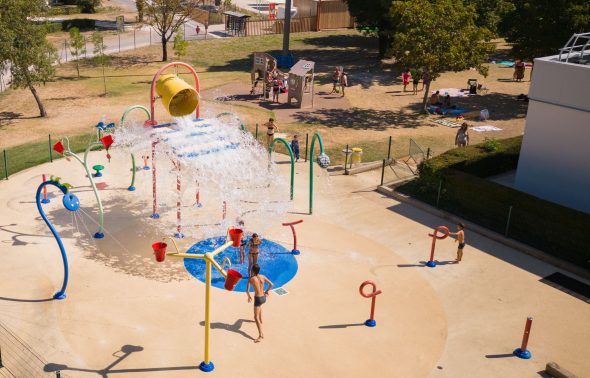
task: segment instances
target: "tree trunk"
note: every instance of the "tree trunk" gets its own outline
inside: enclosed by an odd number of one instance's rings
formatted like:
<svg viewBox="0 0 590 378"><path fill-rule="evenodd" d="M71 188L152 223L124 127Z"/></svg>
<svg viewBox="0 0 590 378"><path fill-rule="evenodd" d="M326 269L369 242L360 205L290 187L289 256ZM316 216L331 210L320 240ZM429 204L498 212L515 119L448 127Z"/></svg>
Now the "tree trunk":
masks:
<svg viewBox="0 0 590 378"><path fill-rule="evenodd" d="M47 113L41 100L34 86L29 84L29 88L35 99L37 103L40 113L40 117L47 117Z"/></svg>
<svg viewBox="0 0 590 378"><path fill-rule="evenodd" d="M163 33L161 38L162 46L162 61L165 62L168 60L167 47L167 40Z"/></svg>
<svg viewBox="0 0 590 378"><path fill-rule="evenodd" d="M79 64L79 60L78 62L79 57L77 55L76 64L77 74L77 78L80 79L80 73Z"/></svg>
<svg viewBox="0 0 590 378"><path fill-rule="evenodd" d="M430 91L431 79L424 88L424 93L422 107L422 112L426 114L428 113L427 107L429 98Z"/></svg>
<svg viewBox="0 0 590 378"><path fill-rule="evenodd" d="M379 56L384 58L390 45L390 36L385 33L379 32L378 35L379 41L378 39L379 49Z"/></svg>

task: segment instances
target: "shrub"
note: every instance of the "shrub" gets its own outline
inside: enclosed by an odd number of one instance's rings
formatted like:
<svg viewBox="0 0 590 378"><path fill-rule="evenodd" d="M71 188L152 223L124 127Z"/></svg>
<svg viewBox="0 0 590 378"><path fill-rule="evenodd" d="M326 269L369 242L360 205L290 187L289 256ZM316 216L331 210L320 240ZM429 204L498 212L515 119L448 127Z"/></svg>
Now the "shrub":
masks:
<svg viewBox="0 0 590 378"><path fill-rule="evenodd" d="M500 144L498 140L494 138L485 138L482 146L485 151L488 152L495 152L499 149Z"/></svg>
<svg viewBox="0 0 590 378"><path fill-rule="evenodd" d="M96 21L91 19L73 19L69 20L66 20L62 21L62 30L65 31L69 31L72 27L76 27L81 31L87 30L91 30L95 28Z"/></svg>

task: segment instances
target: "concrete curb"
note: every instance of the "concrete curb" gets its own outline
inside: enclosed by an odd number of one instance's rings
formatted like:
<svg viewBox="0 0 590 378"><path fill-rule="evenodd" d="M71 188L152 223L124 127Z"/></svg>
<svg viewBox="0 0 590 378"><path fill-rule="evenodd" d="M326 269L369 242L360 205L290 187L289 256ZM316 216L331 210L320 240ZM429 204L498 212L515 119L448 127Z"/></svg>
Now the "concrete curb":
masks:
<svg viewBox="0 0 590 378"><path fill-rule="evenodd" d="M377 191L382 194L425 211L431 214L448 220L454 223L461 222L465 224L466 228L490 239L500 243L545 262L576 275L586 280L590 280L590 272L578 267L573 264L558 258L525 244L509 238L483 227L442 210L438 209L418 200L395 191L395 190L385 186L378 186Z"/></svg>

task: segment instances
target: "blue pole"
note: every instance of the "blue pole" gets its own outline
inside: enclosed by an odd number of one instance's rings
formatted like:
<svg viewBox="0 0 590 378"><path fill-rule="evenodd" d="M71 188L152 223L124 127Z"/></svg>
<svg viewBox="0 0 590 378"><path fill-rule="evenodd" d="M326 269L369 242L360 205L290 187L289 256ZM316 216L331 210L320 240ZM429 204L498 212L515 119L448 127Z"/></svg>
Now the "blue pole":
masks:
<svg viewBox="0 0 590 378"><path fill-rule="evenodd" d="M58 292L54 294L53 298L56 299L61 300L66 298L66 293L65 293L67 286L69 274L67 257L66 252L60 237L55 229L51 223L48 219L41 205L42 190L45 186L50 185L55 186L61 190L66 194L67 190L66 188L55 181L44 181L38 188L36 194L36 202L37 208L41 216L49 228L57 242L58 246L60 250L64 266L64 278L63 283L61 288Z"/></svg>

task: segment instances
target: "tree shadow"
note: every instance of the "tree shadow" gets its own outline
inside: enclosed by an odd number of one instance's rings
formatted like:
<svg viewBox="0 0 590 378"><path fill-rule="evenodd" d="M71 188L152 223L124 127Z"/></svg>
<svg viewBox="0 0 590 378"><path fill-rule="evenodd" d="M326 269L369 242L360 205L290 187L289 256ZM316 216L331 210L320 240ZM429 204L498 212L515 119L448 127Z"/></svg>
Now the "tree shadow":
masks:
<svg viewBox="0 0 590 378"><path fill-rule="evenodd" d="M517 96L512 94L498 93L489 93L484 95L479 95L464 97L453 99L453 103L458 107L467 109L469 111L479 111L483 109L488 109L490 116L489 121L512 120L526 117L528 106L526 102L517 100Z"/></svg>
<svg viewBox="0 0 590 378"><path fill-rule="evenodd" d="M417 128L424 122L426 116L419 114L416 110L406 111L416 107L410 106L398 111L354 108L348 109L314 109L313 111L303 110L295 112L292 116L298 123L322 124L324 126L329 128L336 127L341 127L358 130L371 130L382 131L388 129ZM420 104L416 105L419 109Z"/></svg>
<svg viewBox="0 0 590 378"><path fill-rule="evenodd" d="M40 244L35 242L28 242L20 238L27 237L49 237L49 235L33 234L29 234L11 230L6 227L14 227L19 225L12 223L14 224L0 225L0 230L9 234L12 234L11 238L12 242L11 246L25 246L31 244ZM2 240L3 243L11 243L7 240Z"/></svg>
<svg viewBox="0 0 590 378"><path fill-rule="evenodd" d="M23 116L23 114L9 111L2 111L4 112L0 112L0 121L4 120L25 119L31 119L42 118L39 116Z"/></svg>
<svg viewBox="0 0 590 378"><path fill-rule="evenodd" d="M254 323L254 321L245 319L238 319L232 324L228 324L219 322L211 323L210 325L211 329L220 329L236 333L250 340L255 340L253 337L241 330L243 323ZM202 320L199 324L203 327L206 323Z"/></svg>
<svg viewBox="0 0 590 378"><path fill-rule="evenodd" d="M133 353L143 351L144 348L140 346L130 345L123 345L120 350L113 353L112 356L117 358L114 361L104 368L100 369L94 369L71 367L67 365L54 363L47 363L44 367L43 371L50 373L65 371L69 371L90 373L94 373L104 378L108 378L109 374L136 373L146 373L163 371L198 370L198 366L182 366L162 367L140 368L112 369L114 368Z"/></svg>

